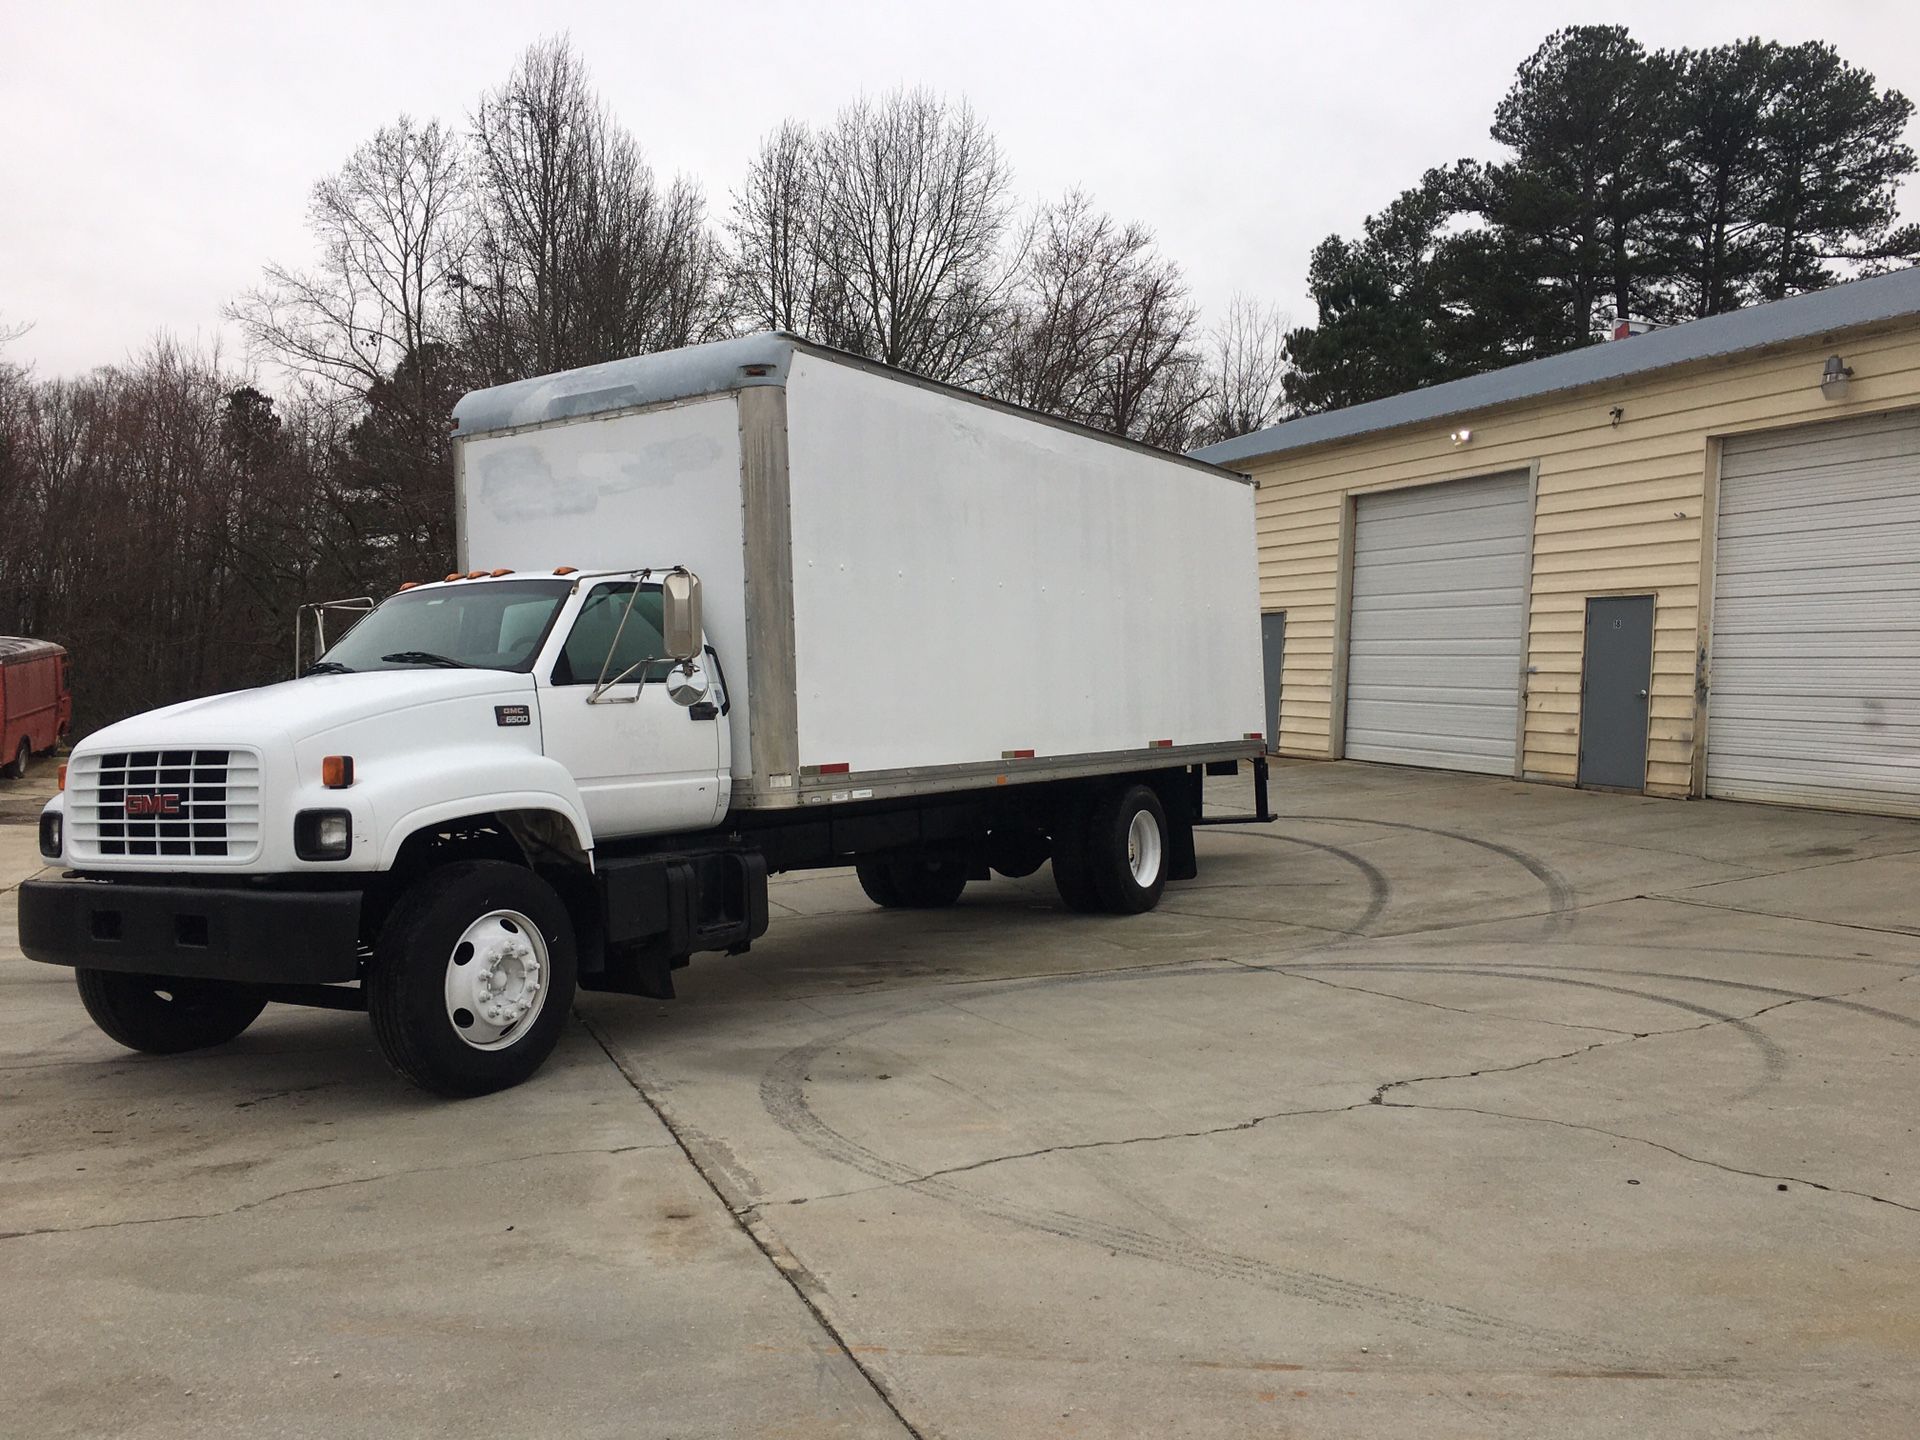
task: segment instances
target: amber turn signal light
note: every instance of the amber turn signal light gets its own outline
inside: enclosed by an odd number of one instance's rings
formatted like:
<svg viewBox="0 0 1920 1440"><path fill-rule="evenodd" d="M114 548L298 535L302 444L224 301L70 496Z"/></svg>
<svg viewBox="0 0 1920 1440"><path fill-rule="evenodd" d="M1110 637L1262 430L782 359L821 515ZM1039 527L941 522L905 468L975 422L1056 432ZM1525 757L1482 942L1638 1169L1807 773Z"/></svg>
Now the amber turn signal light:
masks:
<svg viewBox="0 0 1920 1440"><path fill-rule="evenodd" d="M350 787L354 782L354 763L351 756L334 755L324 757L322 767L323 784L328 788L341 789Z"/></svg>
<svg viewBox="0 0 1920 1440"><path fill-rule="evenodd" d="M68 766L66 763L61 763L57 770L58 789L62 791L66 789Z"/></svg>

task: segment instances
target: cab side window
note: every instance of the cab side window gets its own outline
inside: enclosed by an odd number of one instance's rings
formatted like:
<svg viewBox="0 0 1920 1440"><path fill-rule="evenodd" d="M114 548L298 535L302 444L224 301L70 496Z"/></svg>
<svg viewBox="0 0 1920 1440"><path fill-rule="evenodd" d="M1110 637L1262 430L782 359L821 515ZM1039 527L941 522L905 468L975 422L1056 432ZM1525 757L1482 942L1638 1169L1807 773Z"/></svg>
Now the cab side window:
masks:
<svg viewBox="0 0 1920 1440"><path fill-rule="evenodd" d="M659 661L645 667L645 679L650 682L662 680L673 666L671 660L661 659L665 647L662 632L662 597L658 586L637 586L632 582L620 582L596 587L583 606L555 664L551 682L556 685L592 685L604 674L609 681L647 660ZM621 683L639 683L642 671L636 667ZM634 597L630 614L627 609L630 595Z"/></svg>

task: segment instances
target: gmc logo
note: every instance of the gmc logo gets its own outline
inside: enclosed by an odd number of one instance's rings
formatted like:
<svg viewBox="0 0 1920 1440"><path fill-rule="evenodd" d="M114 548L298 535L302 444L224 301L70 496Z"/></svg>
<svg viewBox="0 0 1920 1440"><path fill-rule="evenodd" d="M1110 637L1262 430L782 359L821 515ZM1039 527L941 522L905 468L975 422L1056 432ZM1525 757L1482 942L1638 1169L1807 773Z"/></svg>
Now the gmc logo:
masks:
<svg viewBox="0 0 1920 1440"><path fill-rule="evenodd" d="M128 816L171 816L180 814L180 800L178 794L164 793L130 794L124 800L124 813Z"/></svg>

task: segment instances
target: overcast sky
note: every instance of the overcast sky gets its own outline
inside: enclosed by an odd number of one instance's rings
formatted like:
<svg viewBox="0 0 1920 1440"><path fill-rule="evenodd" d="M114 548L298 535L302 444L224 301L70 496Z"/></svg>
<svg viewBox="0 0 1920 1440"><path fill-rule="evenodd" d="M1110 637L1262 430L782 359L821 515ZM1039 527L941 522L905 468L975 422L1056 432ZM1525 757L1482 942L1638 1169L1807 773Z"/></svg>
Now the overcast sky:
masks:
<svg viewBox="0 0 1920 1440"><path fill-rule="evenodd" d="M1432 164L1493 153L1486 126L1517 64L1558 24L1621 21L1648 47L1712 44L1752 33L1785 41L1824 38L1881 80L1920 100L1920 7L1911 0L1672 0L1579 8L1541 0L1458 3L1052 3L856 4L816 0L570 4L325 0L322 4L0 3L0 320L35 323L5 354L51 376L121 359L159 329L241 350L219 311L271 259L300 264L310 252L302 221L308 189L378 127L401 112L459 120L535 38L570 31L603 95L660 172L698 176L718 217L758 139L786 116L822 120L853 95L916 84L970 99L1000 138L1029 200L1080 184L1117 216L1150 224L1211 311L1241 290L1311 320L1303 279L1309 248L1331 231L1349 232ZM1903 210L1920 216L1920 182L1908 182Z"/></svg>

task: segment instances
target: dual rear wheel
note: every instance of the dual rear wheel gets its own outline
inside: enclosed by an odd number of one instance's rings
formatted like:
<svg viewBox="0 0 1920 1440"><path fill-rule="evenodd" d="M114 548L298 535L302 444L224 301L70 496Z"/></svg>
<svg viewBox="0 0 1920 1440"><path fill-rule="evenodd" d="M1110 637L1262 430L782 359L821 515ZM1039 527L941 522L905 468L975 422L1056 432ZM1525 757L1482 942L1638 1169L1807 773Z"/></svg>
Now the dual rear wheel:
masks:
<svg viewBox="0 0 1920 1440"><path fill-rule="evenodd" d="M1171 849L1167 816L1158 794L1148 785L1134 784L1077 796L1061 807L1052 822L1050 846L1056 888L1069 908L1084 913L1139 914L1156 907L1166 884ZM884 908L934 909L953 905L966 886L966 865L958 859L907 856L861 862L856 868L861 887L871 901ZM1040 855L1026 856L1024 849L1002 873L1026 874L1039 867Z"/></svg>

